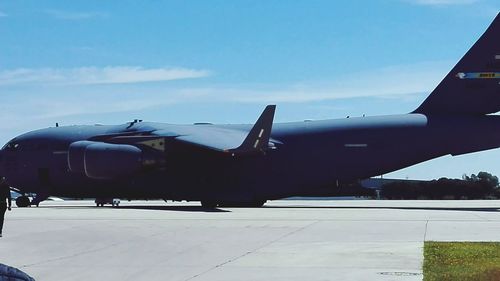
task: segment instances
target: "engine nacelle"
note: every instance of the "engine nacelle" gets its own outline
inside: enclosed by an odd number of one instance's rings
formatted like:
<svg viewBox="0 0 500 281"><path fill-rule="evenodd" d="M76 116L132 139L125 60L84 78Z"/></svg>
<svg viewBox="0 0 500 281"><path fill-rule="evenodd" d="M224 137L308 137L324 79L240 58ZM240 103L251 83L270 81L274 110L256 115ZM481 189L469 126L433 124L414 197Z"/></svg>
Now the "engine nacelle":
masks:
<svg viewBox="0 0 500 281"><path fill-rule="evenodd" d="M96 144L96 142L88 141L76 141L78 142L71 143L69 147L68 154L68 164L70 171L83 174L85 173L85 161L84 159L85 155L85 151L87 147L88 146L92 144Z"/></svg>
<svg viewBox="0 0 500 281"><path fill-rule="evenodd" d="M135 146L124 144L112 144L100 142L84 141L79 141L71 144L68 153L68 164L71 171L74 172L84 174L88 177L94 179L111 179L127 175L131 173L136 172L142 168L142 150Z"/></svg>

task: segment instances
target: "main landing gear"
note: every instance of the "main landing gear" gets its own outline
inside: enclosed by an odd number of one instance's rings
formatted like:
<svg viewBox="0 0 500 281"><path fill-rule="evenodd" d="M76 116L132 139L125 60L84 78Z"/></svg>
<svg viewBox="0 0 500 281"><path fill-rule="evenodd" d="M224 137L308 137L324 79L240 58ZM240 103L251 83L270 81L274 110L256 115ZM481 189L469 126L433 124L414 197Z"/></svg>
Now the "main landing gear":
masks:
<svg viewBox="0 0 500 281"><path fill-rule="evenodd" d="M44 193L40 193L35 195L33 199L31 199L26 195L22 195L16 198L15 202L17 207L23 208L24 207L29 207L34 206L38 207L40 203L41 202L47 199L49 197ZM29 194L30 196L34 194Z"/></svg>
<svg viewBox="0 0 500 281"><path fill-rule="evenodd" d="M29 197L24 195L17 197L15 201L17 207L24 208L22 207L27 207L31 206L31 202Z"/></svg>

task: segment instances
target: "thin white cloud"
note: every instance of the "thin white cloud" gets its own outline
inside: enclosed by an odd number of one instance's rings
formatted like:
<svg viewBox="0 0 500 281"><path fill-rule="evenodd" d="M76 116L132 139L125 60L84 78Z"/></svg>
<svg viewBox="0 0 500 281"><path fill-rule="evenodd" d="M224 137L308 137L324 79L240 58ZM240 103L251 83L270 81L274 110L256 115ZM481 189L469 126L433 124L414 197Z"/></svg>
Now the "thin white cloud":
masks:
<svg viewBox="0 0 500 281"><path fill-rule="evenodd" d="M35 75L28 70L20 70L0 73L0 87L4 87L3 93L12 98L3 101L11 108L4 110L5 118L16 116L20 112L25 112L27 108L34 108L30 111L34 118L60 117L84 114L95 114L141 110L162 106L205 102L218 103L304 103L331 100L374 97L405 100L421 93L430 93L454 64L450 62L433 62L399 66L393 66L350 74L325 83L315 82L305 82L288 85L221 85L210 87L171 87L167 84L123 84L125 83L194 78L207 76L208 72L196 70L180 69L158 69L134 71L117 71L115 67L107 70L100 69L91 71L87 69L71 71L35 71ZM61 84L46 83L43 88L35 83L40 81L65 82ZM24 97L21 101L18 96Z"/></svg>
<svg viewBox="0 0 500 281"><path fill-rule="evenodd" d="M85 20L95 18L104 18L108 17L108 13L96 11L84 12L66 11L62 10L48 9L49 10L45 10L45 13L54 18L62 20Z"/></svg>
<svg viewBox="0 0 500 281"><path fill-rule="evenodd" d="M2 17L6 17L9 16L5 13L1 11L0 12L0 18Z"/></svg>
<svg viewBox="0 0 500 281"><path fill-rule="evenodd" d="M147 82L177 80L184 79L205 77L210 75L210 71L182 68L145 68L133 66L110 66L108 67L86 67L63 69L65 68L42 68L36 69L22 68L11 70L0 71L0 85L27 84L37 83L42 84L117 84Z"/></svg>
<svg viewBox="0 0 500 281"><path fill-rule="evenodd" d="M362 98L368 100L375 98L394 99L390 103L396 104L400 101L413 100L416 106L420 103L422 98L432 91L453 65L453 61L447 62L433 62L393 66L338 76L327 82L301 82L285 85L262 85L248 84L216 85L209 87L150 83L144 84L131 84L130 81L152 81L168 79L181 79L207 76L208 72L196 70L178 69L157 69L127 68L123 71L110 67L107 71L97 68L75 69L71 71L40 71L20 70L0 73L0 90L4 107L0 113L0 128L4 139L30 129L41 127L61 121L80 123L88 123L92 115L98 123L104 116L114 115L125 116L133 116L139 112L147 112L162 108L170 108L176 106L188 106L192 104L209 103L213 105L231 104L236 105L274 103L284 105L318 103L345 99ZM56 83L38 84L34 82L51 81ZM114 75L101 75L110 72ZM126 81L130 84L117 83ZM76 80L71 83L70 79Z"/></svg>
<svg viewBox="0 0 500 281"><path fill-rule="evenodd" d="M475 3L479 1L480 0L406 0L408 1L418 5L435 6L441 6L460 5L466 5Z"/></svg>
<svg viewBox="0 0 500 281"><path fill-rule="evenodd" d="M261 86L249 85L239 85L182 89L176 90L179 96L175 99L180 102L184 100L189 101L194 99L198 100L217 101L223 102L228 101L246 103L280 103L284 102L291 103L309 102L325 100L344 99L364 97L393 98L405 98L409 95L420 93L430 93L444 77L454 64L450 62L427 62L408 65L391 66L362 72L348 74L341 77L337 76L334 80L327 82L302 82L281 86L265 85Z"/></svg>

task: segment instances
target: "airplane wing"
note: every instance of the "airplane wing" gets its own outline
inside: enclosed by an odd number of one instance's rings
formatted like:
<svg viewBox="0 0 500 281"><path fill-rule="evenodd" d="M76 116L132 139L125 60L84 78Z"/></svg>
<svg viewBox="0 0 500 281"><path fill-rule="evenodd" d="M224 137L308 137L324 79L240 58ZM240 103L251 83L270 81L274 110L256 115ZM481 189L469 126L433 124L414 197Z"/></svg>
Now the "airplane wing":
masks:
<svg viewBox="0 0 500 281"><path fill-rule="evenodd" d="M263 112L255 124L249 132L239 130L210 126L198 126L188 133L175 137L176 140L186 143L202 147L213 150L218 151L236 154L243 154L248 153L261 152L269 148L270 135L276 106L274 105L268 105Z"/></svg>
<svg viewBox="0 0 500 281"><path fill-rule="evenodd" d="M127 132L94 136L87 140L92 141L123 144L142 144L163 151L165 148L165 139L168 139L200 147L215 151L236 154L243 154L261 152L274 147L274 143L281 143L275 139L270 141L270 137L276 105L268 105L252 128L248 131L241 129L235 129L217 126L207 125L202 125L184 126L166 130L152 130Z"/></svg>

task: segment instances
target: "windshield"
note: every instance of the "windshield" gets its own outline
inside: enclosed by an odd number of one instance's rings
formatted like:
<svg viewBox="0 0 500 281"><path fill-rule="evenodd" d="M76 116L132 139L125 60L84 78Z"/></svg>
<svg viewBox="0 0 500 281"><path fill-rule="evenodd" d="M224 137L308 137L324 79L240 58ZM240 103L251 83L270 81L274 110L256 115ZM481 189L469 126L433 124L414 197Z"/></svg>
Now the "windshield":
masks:
<svg viewBox="0 0 500 281"><path fill-rule="evenodd" d="M15 150L19 149L20 145L16 140L13 140L9 142L5 145L4 145L2 149L5 150Z"/></svg>

